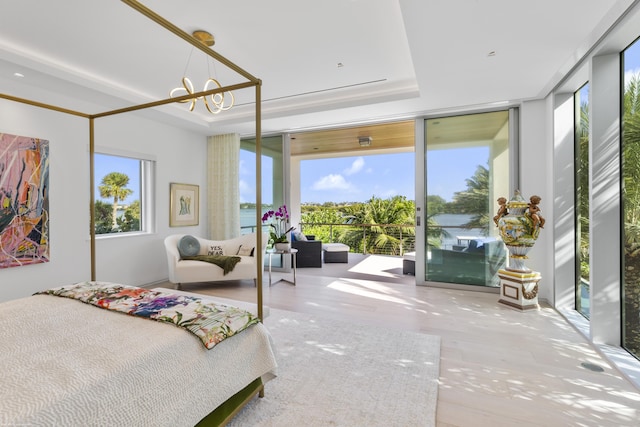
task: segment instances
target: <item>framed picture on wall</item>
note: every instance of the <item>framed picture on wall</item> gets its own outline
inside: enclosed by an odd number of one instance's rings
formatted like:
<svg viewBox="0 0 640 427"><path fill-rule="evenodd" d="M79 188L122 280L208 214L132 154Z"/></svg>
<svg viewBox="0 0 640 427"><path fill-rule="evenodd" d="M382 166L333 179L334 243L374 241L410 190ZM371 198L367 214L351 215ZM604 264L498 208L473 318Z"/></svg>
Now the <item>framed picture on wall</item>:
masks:
<svg viewBox="0 0 640 427"><path fill-rule="evenodd" d="M199 225L199 186L187 184L171 183L170 186L170 226L174 227Z"/></svg>
<svg viewBox="0 0 640 427"><path fill-rule="evenodd" d="M0 268L15 267L48 262L50 254L49 213L49 141L37 138L0 133Z"/></svg>

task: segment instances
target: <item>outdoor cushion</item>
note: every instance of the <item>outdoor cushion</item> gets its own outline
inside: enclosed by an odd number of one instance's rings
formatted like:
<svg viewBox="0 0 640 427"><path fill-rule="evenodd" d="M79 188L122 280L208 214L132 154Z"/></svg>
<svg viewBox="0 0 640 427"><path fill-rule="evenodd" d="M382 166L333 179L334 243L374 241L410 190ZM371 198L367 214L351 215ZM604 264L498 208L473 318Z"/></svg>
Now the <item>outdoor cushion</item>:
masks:
<svg viewBox="0 0 640 427"><path fill-rule="evenodd" d="M340 243L323 243L322 246L324 251L329 252L348 252L350 248L348 245Z"/></svg>

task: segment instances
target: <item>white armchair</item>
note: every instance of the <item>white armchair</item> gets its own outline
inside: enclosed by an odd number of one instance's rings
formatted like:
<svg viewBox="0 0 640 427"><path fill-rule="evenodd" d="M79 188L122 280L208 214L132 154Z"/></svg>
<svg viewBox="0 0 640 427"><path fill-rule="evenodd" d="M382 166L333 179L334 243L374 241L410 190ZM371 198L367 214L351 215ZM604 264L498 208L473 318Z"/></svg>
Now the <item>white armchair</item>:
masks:
<svg viewBox="0 0 640 427"><path fill-rule="evenodd" d="M240 260L231 271L225 274L222 268L215 264L203 261L182 259L178 246L181 239L186 234L177 234L166 237L164 241L168 261L169 281L175 284L176 289L180 289L180 283L207 282L252 279L256 282L257 276L256 232L235 238L217 241L205 239L195 236L200 245L200 253L205 255L213 249L222 255L239 256ZM268 234L263 233L261 250L264 254L268 241ZM254 248L253 254L249 255L244 251L239 252L241 245L244 250Z"/></svg>

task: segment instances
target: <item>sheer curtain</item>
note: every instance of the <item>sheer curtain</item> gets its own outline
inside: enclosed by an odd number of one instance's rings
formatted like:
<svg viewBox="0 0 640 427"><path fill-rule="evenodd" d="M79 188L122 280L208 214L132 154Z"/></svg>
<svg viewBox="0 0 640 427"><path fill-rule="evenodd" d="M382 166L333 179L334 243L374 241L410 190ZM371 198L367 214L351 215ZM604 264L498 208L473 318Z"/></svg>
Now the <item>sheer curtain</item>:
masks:
<svg viewBox="0 0 640 427"><path fill-rule="evenodd" d="M210 238L216 240L226 239L239 236L240 232L239 170L240 136L236 134L208 136L208 209L207 216L209 228Z"/></svg>

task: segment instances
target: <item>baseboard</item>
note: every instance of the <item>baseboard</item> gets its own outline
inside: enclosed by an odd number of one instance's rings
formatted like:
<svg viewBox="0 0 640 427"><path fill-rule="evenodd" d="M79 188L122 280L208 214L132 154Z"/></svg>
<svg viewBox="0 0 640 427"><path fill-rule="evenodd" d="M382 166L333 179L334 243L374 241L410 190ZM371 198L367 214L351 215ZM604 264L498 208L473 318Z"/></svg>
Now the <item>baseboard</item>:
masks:
<svg viewBox="0 0 640 427"><path fill-rule="evenodd" d="M169 279L170 278L165 278L165 279L152 282L142 285L139 286L139 287L147 289L151 288L158 287L158 285L166 284L168 281L170 284Z"/></svg>

